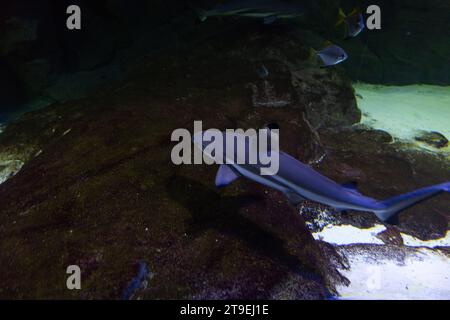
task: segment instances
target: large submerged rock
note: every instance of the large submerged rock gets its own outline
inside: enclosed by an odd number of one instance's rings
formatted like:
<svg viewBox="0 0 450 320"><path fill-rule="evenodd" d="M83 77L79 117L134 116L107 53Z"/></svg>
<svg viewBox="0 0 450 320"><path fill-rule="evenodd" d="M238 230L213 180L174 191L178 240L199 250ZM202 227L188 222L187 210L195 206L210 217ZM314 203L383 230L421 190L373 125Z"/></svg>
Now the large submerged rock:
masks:
<svg viewBox="0 0 450 320"><path fill-rule="evenodd" d="M134 275L137 260L144 262L153 275L145 289L139 289L136 298L265 298L310 299L325 298L333 292L336 284L345 282L329 259L329 253L316 243L298 212L278 193L243 179L221 192L214 187L215 166L199 165L174 166L170 160L172 131L180 127L193 131L193 120L202 120L205 128L259 128L274 122L281 128L283 149L305 162L317 161L323 155L323 148L315 129L308 119L314 113L300 97L309 94L312 86L331 99L335 99L345 109L355 108L354 97L339 94L337 88L352 92L344 75L332 69L320 70L308 60L301 39L288 33L258 31L250 29L246 33L226 32L178 53L165 54L145 60L132 77L86 99L59 104L26 115L19 121L7 127L0 140L4 150L20 144L27 150L22 169L14 176L0 185L0 234L5 240L0 243L1 296L7 298L120 298ZM267 80L281 95L288 94L294 97L291 104L279 108L253 105L251 84L261 83L257 68L263 62L271 72ZM65 288L66 267L74 263L83 268L83 291L70 291ZM301 69L325 80L309 84L309 78L301 73ZM339 116L347 124L358 120L344 113ZM321 99L312 103L318 106Z"/></svg>

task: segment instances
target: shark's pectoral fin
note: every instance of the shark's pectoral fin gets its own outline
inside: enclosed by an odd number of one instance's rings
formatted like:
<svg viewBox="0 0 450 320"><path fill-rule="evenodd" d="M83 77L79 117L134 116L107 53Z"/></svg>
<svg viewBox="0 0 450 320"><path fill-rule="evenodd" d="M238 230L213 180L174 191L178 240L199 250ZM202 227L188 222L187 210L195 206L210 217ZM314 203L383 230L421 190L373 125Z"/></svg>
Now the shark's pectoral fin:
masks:
<svg viewBox="0 0 450 320"><path fill-rule="evenodd" d="M216 175L215 182L216 186L220 188L220 187L224 187L230 184L240 176L236 171L232 169L232 167L228 165L222 164L219 168L219 169Z"/></svg>
<svg viewBox="0 0 450 320"><path fill-rule="evenodd" d="M306 199L302 197L296 193L295 193L291 191L286 191L285 194L289 201L292 205L297 205L302 202L306 200Z"/></svg>
<svg viewBox="0 0 450 320"><path fill-rule="evenodd" d="M273 15L272 16L268 16L264 18L264 24L266 24L266 25L274 23L277 19L277 16Z"/></svg>

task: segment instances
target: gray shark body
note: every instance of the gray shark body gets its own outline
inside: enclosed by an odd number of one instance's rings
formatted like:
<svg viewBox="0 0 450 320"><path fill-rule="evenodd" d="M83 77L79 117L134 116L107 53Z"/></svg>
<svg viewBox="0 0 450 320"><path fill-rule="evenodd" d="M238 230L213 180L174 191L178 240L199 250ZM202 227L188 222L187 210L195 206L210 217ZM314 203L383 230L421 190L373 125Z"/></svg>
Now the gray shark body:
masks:
<svg viewBox="0 0 450 320"><path fill-rule="evenodd" d="M201 21L203 21L210 17L217 16L238 16L258 18L264 18L265 23L270 23L278 19L283 18L285 19L298 17L303 15L305 11L304 7L298 4L292 4L287 2L274 0L245 0L241 1L237 0L230 0L210 10L195 9Z"/></svg>
<svg viewBox="0 0 450 320"><path fill-rule="evenodd" d="M351 210L373 212L381 221L396 224L399 212L420 202L443 192L450 192L450 182L440 184L420 189L382 201L377 200L363 195L350 185L341 185L326 177L284 152L279 152L279 171L274 175L260 175L261 164L241 164L233 163L234 156L227 157L227 163L221 165L216 176L216 186L221 187L225 186L242 176L266 186L283 192L292 204L297 204L304 200L310 200L330 206L340 211ZM198 137L193 139L199 141Z"/></svg>

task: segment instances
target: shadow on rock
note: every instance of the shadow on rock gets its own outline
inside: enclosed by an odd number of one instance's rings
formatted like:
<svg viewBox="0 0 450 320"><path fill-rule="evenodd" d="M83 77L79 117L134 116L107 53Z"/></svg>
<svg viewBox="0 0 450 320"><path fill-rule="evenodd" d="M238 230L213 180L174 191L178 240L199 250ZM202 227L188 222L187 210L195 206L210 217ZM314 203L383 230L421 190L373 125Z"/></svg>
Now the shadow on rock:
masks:
<svg viewBox="0 0 450 320"><path fill-rule="evenodd" d="M220 232L229 234L246 242L253 250L258 251L268 257L284 265L294 272L298 272L299 267L303 264L297 257L287 252L284 241L277 236L265 230L260 226L240 214L239 211L247 206L252 205L262 200L262 196L254 194L249 194L238 196L222 196L198 182L189 178L180 176L174 176L168 183L168 189L171 198L190 211L191 218L188 222L188 229L190 234L198 235L207 230L213 228Z"/></svg>

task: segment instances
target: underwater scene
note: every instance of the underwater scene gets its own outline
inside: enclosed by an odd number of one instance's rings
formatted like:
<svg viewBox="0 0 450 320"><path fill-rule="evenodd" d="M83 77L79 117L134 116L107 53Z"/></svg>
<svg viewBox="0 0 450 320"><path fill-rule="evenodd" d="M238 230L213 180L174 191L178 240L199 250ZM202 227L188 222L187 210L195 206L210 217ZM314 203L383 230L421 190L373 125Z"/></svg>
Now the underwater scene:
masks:
<svg viewBox="0 0 450 320"><path fill-rule="evenodd" d="M135 1L112 0L4 1L0 6L0 299L154 300L450 300L450 0L396 0L157 0Z"/></svg>

